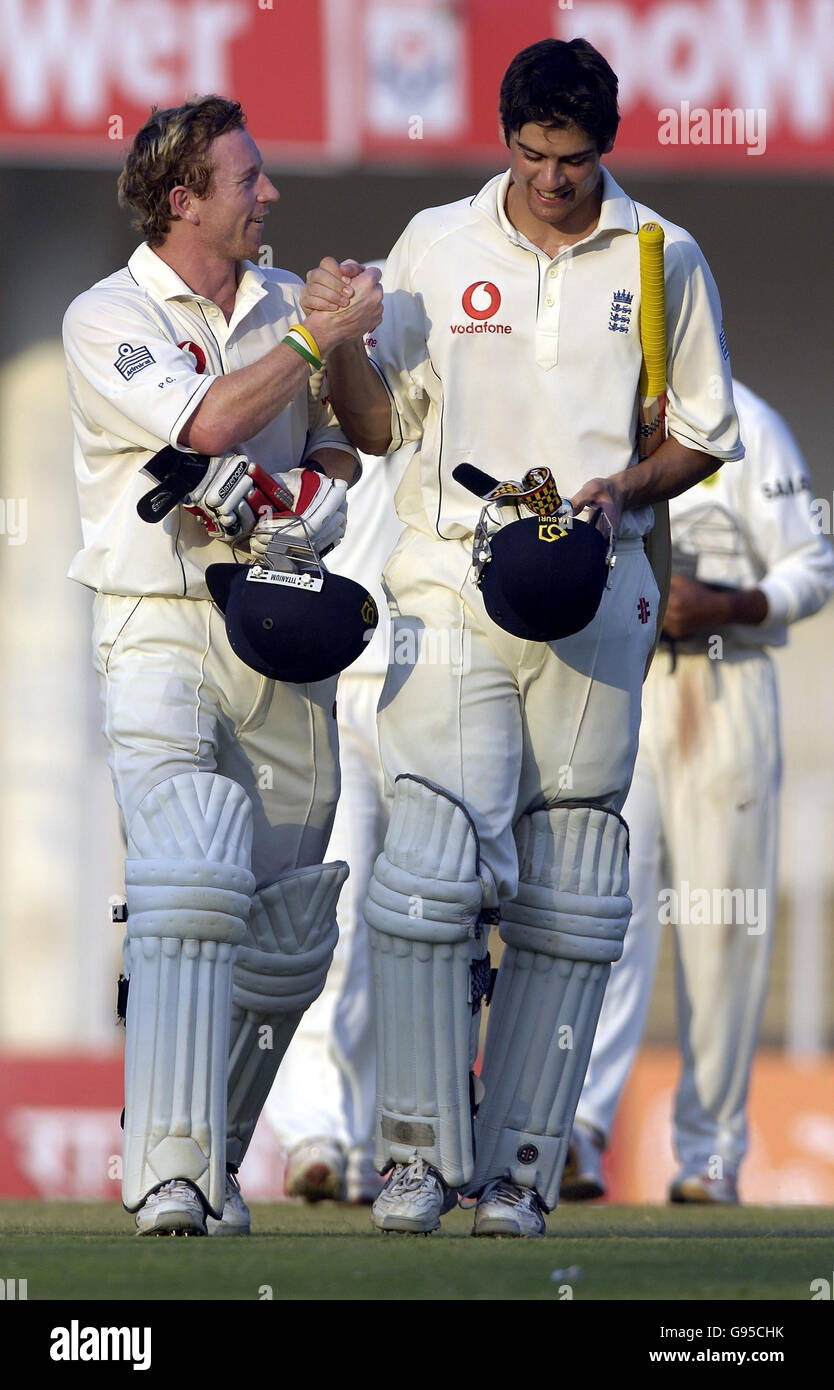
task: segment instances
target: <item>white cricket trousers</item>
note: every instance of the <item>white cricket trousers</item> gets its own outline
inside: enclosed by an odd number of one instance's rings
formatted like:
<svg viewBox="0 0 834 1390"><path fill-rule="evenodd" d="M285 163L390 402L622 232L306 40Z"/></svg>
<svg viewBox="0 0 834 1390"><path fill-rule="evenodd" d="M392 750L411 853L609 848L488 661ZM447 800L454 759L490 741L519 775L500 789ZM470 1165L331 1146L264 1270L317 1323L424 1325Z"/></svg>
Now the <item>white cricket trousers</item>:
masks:
<svg viewBox="0 0 834 1390"><path fill-rule="evenodd" d="M342 785L327 856L347 860L351 871L338 903L339 940L323 992L305 1014L287 1052L265 1108L267 1117L287 1150L311 1138L326 1137L366 1157L372 1155L375 1118L376 1070L373 990L368 931L362 910L375 859L382 850L388 818L378 749L376 710L383 677L376 674L351 674L349 670L340 677L337 700Z"/></svg>
<svg viewBox="0 0 834 1390"><path fill-rule="evenodd" d="M613 965L577 1116L609 1137L621 1092L639 1044L650 999L661 930L675 932L677 1018L682 1068L673 1112L676 1153L684 1169L734 1175L747 1149L746 1100L767 983L777 906L778 802L781 769L778 695L774 667L764 651L725 646L724 659L712 660L705 654L678 655L676 665L663 647L658 652L645 686L643 720L634 779L623 813L630 829L630 893L634 907L621 960Z"/></svg>
<svg viewBox="0 0 834 1390"><path fill-rule="evenodd" d="M488 908L517 895L518 869L513 827L521 815L560 802L589 802L620 812L630 783L637 747L643 674L655 631L658 591L641 539L621 541L610 581L594 620L581 632L553 644L523 641L499 629L486 614L480 592L471 579L471 541L440 541L407 528L389 560L383 578L392 598L393 632L387 677L379 707L380 748L389 792L398 774L416 774L456 796L470 811L480 839L481 861L495 889Z"/></svg>
<svg viewBox="0 0 834 1390"><path fill-rule="evenodd" d="M254 826L252 868L259 889L283 873L321 862L330 832L339 786L334 679L307 685L281 684L265 679L241 661L230 648L222 615L210 601L147 596L141 598L96 594L93 615L94 664L101 679L105 734L116 795L126 827L148 790L169 778L185 772L215 772L240 784L252 800Z"/></svg>

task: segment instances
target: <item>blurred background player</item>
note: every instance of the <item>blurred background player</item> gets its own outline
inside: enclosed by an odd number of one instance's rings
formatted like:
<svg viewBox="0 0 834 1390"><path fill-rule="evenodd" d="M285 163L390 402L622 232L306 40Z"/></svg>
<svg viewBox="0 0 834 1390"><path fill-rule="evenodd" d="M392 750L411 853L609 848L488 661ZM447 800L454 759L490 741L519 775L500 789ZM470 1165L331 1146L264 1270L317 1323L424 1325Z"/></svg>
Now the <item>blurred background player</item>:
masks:
<svg viewBox="0 0 834 1390"><path fill-rule="evenodd" d="M266 216L277 199L238 103L207 96L152 115L133 140L119 184L120 202L134 211L145 238L126 266L77 298L66 312L64 328L83 539L70 576L95 591L93 640L113 782L127 838L126 1041L122 1196L141 1234L246 1234L250 1219L235 1177L283 1053L302 1013L323 983L335 941L335 903L348 866L322 863L338 789L333 679L294 684L266 680L235 656L205 581L209 565L284 552L300 537L332 549L345 530L346 488L357 472L355 454L329 411L309 395L310 368L351 326L334 315L312 316L300 332L296 276L256 266ZM165 445L205 457L205 469L155 526L139 518L136 504L149 490L148 464ZM254 488L250 459L276 474L293 499L293 511L278 514ZM381 295L355 301L356 327L365 332L379 322Z"/></svg>
<svg viewBox="0 0 834 1390"><path fill-rule="evenodd" d="M779 798L781 753L777 684L768 648L786 644L788 626L819 611L834 589L834 555L814 520L805 463L785 422L769 405L735 380L733 388L746 454L671 502L674 571L662 639L645 687L639 750L631 789L623 812L630 831L630 895L634 906L621 960L612 969L579 1105L560 1195L576 1201L605 1194L600 1158L611 1134L619 1099L643 1033L663 924L674 925L678 1033L682 1065L674 1107L674 1144L680 1168L668 1194L674 1202L737 1203L738 1172L748 1146L746 1106L776 924Z"/></svg>
<svg viewBox="0 0 834 1390"><path fill-rule="evenodd" d="M337 910L339 938L323 992L303 1017L268 1099L265 1112L287 1154L286 1194L314 1201L325 1199L371 1202L382 1185L373 1165L376 1068L373 988L368 930L363 908L373 865L383 846L388 817L378 746L376 712L389 658L389 620L380 576L402 528L394 506L394 493L414 449L408 447L385 459L363 457L363 476L351 491L347 530L338 550L327 559L329 569L359 581L375 596L381 620L363 655L340 675L337 696L341 790L328 849L329 857L348 861L351 874L341 893Z"/></svg>

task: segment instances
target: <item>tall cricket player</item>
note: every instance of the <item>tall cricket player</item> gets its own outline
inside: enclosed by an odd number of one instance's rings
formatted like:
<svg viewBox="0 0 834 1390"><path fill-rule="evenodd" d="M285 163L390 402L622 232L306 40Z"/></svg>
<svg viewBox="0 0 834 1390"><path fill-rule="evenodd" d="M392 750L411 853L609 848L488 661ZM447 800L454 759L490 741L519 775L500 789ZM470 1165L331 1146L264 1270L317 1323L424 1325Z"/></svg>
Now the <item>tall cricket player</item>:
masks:
<svg viewBox="0 0 834 1390"><path fill-rule="evenodd" d="M618 126L616 75L585 40L545 40L516 55L501 83L500 120L510 164L471 199L417 214L387 259L384 319L369 357L356 336L329 355L329 381L336 412L348 435L369 454L421 442L396 498L405 532L385 570L399 632L410 633L418 651L433 633L466 635L470 658L464 670L420 663L389 672L379 711L381 751L394 805L384 851L377 862L365 911L372 928L378 1023L377 1166L388 1178L373 1212L380 1230L432 1231L461 1190L477 1196L474 1235L541 1236L557 1197L575 1109L611 964L619 957L629 914L626 828L621 815L636 753L643 677L655 634L660 593L644 549L655 506L741 454L717 291L703 255L688 234L628 197L602 166ZM649 458L639 459L637 445L641 366L638 230L647 221L662 225L666 248L668 435ZM355 266L328 260L308 277L307 308L348 307ZM505 947L493 994L481 1077L472 1077L479 1005L491 987L486 934L497 917ZM477 498L466 484L481 474L500 484Z"/></svg>

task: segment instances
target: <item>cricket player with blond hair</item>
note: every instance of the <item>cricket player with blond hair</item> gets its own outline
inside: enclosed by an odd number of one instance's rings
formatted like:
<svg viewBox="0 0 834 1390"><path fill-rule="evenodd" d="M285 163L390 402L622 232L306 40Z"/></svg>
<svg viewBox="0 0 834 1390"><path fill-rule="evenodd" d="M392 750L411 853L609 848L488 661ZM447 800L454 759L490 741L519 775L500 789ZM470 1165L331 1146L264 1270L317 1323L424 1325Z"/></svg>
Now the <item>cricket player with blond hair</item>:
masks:
<svg viewBox="0 0 834 1390"><path fill-rule="evenodd" d="M126 1035L123 1200L141 1234L247 1234L250 1219L235 1176L280 1061L299 1019L323 985L336 940L335 907L348 867L340 861L322 865L338 793L335 675L277 680L238 657L210 587L212 570L242 576L254 611L263 608L265 574L295 576L293 553L312 544L326 553L344 533L347 488L358 472L356 452L308 385L324 353L379 322L382 296L367 276L346 315L302 314L296 276L257 265L267 217L278 200L238 103L210 95L152 115L132 143L120 181L121 202L134 211L145 238L125 267L77 297L66 313L64 331L83 541L70 575L94 591L94 646L112 774L127 841ZM269 639L278 616L266 615L259 635Z"/></svg>

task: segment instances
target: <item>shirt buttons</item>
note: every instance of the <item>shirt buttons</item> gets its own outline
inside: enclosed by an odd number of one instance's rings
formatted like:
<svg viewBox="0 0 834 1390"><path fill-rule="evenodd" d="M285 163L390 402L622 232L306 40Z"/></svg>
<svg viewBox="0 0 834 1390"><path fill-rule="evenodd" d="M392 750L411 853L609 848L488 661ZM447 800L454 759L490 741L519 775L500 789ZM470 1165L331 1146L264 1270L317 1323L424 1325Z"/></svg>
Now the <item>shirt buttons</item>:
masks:
<svg viewBox="0 0 834 1390"><path fill-rule="evenodd" d="M545 300L545 305L549 307L553 305L554 301L553 296L548 296Z"/></svg>
<svg viewBox="0 0 834 1390"><path fill-rule="evenodd" d="M553 279L557 277L558 272L555 268L551 268L548 273L549 278Z"/></svg>

